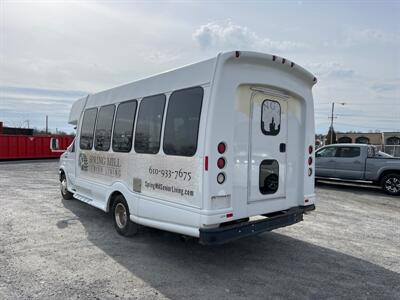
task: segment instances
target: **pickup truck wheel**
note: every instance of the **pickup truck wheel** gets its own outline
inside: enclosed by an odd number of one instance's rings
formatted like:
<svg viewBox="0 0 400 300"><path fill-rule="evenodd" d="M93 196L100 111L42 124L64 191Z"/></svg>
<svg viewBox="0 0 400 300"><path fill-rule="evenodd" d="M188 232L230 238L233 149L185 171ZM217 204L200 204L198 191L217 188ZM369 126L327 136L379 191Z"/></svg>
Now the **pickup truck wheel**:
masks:
<svg viewBox="0 0 400 300"><path fill-rule="evenodd" d="M73 199L73 195L72 193L68 191L67 186L67 180L64 174L62 174L60 180L60 191L62 196L64 200L69 200Z"/></svg>
<svg viewBox="0 0 400 300"><path fill-rule="evenodd" d="M386 175L382 178L381 185L385 192L389 194L390 195L400 195L400 175L396 174L390 174Z"/></svg>
<svg viewBox="0 0 400 300"><path fill-rule="evenodd" d="M123 236L128 237L135 235L138 231L139 225L131 221L130 218L129 208L125 199L122 195L118 195L115 200L113 204L113 215L114 225L116 230L119 234Z"/></svg>

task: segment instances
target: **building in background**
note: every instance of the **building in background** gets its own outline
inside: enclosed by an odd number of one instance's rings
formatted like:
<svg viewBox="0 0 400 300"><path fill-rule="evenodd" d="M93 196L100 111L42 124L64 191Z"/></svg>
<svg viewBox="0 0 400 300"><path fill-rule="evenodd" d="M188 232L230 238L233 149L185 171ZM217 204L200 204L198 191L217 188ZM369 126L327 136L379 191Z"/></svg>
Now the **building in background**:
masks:
<svg viewBox="0 0 400 300"><path fill-rule="evenodd" d="M384 140L383 133L337 133L337 137L336 142L339 143L356 143L367 144L380 145L384 144Z"/></svg>
<svg viewBox="0 0 400 300"><path fill-rule="evenodd" d="M400 131L396 132L391 132L369 133L336 133L336 143L358 143L376 145L380 150L397 157L400 157Z"/></svg>

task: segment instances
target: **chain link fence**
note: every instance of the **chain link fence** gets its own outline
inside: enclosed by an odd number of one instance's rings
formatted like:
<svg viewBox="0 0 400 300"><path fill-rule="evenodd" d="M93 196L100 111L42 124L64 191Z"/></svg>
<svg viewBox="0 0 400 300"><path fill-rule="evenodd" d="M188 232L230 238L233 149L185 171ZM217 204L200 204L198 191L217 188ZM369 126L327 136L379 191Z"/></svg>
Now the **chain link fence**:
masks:
<svg viewBox="0 0 400 300"><path fill-rule="evenodd" d="M400 145L375 145L379 150L386 153L391 155L395 157L400 157Z"/></svg>

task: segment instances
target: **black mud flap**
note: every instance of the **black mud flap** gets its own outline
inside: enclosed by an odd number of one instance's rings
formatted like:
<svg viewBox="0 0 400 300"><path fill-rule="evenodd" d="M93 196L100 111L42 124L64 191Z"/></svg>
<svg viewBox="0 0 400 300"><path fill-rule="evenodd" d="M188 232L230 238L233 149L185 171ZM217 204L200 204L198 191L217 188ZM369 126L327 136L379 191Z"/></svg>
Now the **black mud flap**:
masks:
<svg viewBox="0 0 400 300"><path fill-rule="evenodd" d="M214 245L223 244L240 238L258 234L297 223L303 220L303 214L307 211L315 210L315 204L307 206L301 206L292 208L272 217L269 217L264 219L230 225L229 226L213 228L201 228L199 242L205 245Z"/></svg>

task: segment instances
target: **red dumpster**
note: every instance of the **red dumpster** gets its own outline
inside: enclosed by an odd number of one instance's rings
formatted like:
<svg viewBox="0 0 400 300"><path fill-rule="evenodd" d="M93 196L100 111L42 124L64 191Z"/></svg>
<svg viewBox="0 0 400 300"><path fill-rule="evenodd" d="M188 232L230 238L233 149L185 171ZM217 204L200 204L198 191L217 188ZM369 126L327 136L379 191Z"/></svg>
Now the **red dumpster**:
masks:
<svg viewBox="0 0 400 300"><path fill-rule="evenodd" d="M50 149L51 138L57 138L60 150L65 150L70 145L74 138L74 136L68 135L14 135L0 134L0 160L23 159L48 158L59 158L63 151L53 151Z"/></svg>

